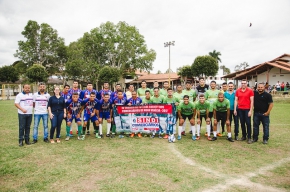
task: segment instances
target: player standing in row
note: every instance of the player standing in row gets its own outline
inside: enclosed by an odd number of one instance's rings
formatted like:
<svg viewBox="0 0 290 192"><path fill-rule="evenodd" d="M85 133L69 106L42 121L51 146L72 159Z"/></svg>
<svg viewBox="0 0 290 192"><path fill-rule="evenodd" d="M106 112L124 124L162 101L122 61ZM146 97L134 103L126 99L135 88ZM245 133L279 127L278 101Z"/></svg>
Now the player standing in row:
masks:
<svg viewBox="0 0 290 192"><path fill-rule="evenodd" d="M78 85L78 81L74 80L73 82L73 86L69 91L70 95L73 95L73 93L78 93L79 97L80 95L82 91L82 90L78 88L79 84Z"/></svg>
<svg viewBox="0 0 290 192"><path fill-rule="evenodd" d="M186 119L188 119L190 123L191 127L192 133L195 133L195 115L196 111L195 108L194 103L189 101L189 97L188 95L184 95L183 100L183 102L179 104L178 109L179 121L178 134L178 138L176 139L180 140L181 138L182 126ZM194 136L196 135L194 134L193 134Z"/></svg>
<svg viewBox="0 0 290 192"><path fill-rule="evenodd" d="M111 122L112 116L112 102L110 101L110 97L109 93L105 93L101 96L104 97L99 101L95 107L95 112L99 122L99 130L102 130L103 119L107 120L107 128L106 137L110 137ZM96 135L97 137L97 132Z"/></svg>
<svg viewBox="0 0 290 192"><path fill-rule="evenodd" d="M164 96L160 95L159 90L159 88L157 87L155 87L153 93L154 91L154 95L151 98L152 103L155 104L160 104L164 102ZM158 135L159 133L159 138L162 138L163 131L164 131L160 125L159 124L159 128ZM151 137L152 138L156 137L155 136L155 131L153 131ZM159 119L159 116L158 117Z"/></svg>
<svg viewBox="0 0 290 192"><path fill-rule="evenodd" d="M75 124L76 122L78 126L78 139L83 141L84 137L81 137L82 130L81 111L82 105L82 101L83 100L79 99L79 94L76 92L74 92L71 99L66 102L67 110L66 130L66 139L64 140L68 141L70 138L70 131L73 120L75 120Z"/></svg>
<svg viewBox="0 0 290 192"><path fill-rule="evenodd" d="M210 104L206 99L205 101L205 97L203 93L202 92L199 96L199 100L197 101L196 101L195 105L197 117L197 135L196 140L199 140L200 138L200 132L202 123L202 119L203 117L206 123L206 132L210 133L210 123L209 112ZM208 140L211 140L211 138L212 137L208 136ZM195 133L193 133L193 136L195 136Z"/></svg>
<svg viewBox="0 0 290 192"><path fill-rule="evenodd" d="M130 106L134 106L141 105L142 103L142 99L138 97L137 96L137 92L135 91L132 92L132 96L131 98L127 100L127 105ZM137 135L140 139L142 137L140 132L139 131ZM133 131L130 136L130 137L134 137L135 133Z"/></svg>
<svg viewBox="0 0 290 192"><path fill-rule="evenodd" d="M90 94L92 93L96 93L94 94L95 96L94 100L95 99L98 97L97 90L93 89L93 84L90 82L88 82L87 85L87 89L81 92L80 97L80 99L85 100L89 98L90 98ZM90 121L88 121L86 125L88 127L86 127L87 131L87 135L91 134L90 133ZM93 126L95 131L96 130L98 129L96 124L93 121ZM84 135L86 130L85 129L83 133ZM85 112L86 114L86 111ZM85 117L85 114L84 115Z"/></svg>
<svg viewBox="0 0 290 192"><path fill-rule="evenodd" d="M209 85L205 84L205 82L204 77L199 77L199 85L196 87L196 91L197 99L199 99L199 95L201 94L205 94L206 91L209 90Z"/></svg>
<svg viewBox="0 0 290 192"><path fill-rule="evenodd" d="M108 82L104 82L103 85L103 89L99 91L98 95L97 96L98 101L99 100L104 99L104 95L107 94L109 94L110 97L113 92L112 92L109 87L109 83Z"/></svg>
<svg viewBox="0 0 290 192"><path fill-rule="evenodd" d="M126 97L124 97L124 94L122 90L120 88L117 92L117 97L116 97L112 100L113 108L116 105L126 105L127 101ZM112 126L112 137L114 137L116 133L116 126L115 121L113 118ZM124 138L124 132L121 132L119 136L119 138ZM114 124L115 127L113 127Z"/></svg>
<svg viewBox="0 0 290 192"><path fill-rule="evenodd" d="M218 95L218 99L213 103L213 107L214 125L213 134L214 134L213 138L211 140L213 141L217 140L217 125L220 120L221 122L221 126L224 127L226 123L227 129L227 134L228 132L227 140L231 142L234 142L231 136L231 131L230 122L229 117L230 119L230 102L229 100L224 98L224 93L222 92L221 91Z"/></svg>
<svg viewBox="0 0 290 192"><path fill-rule="evenodd" d="M151 88L150 91L152 97L154 94L154 88L156 88L156 86L159 90L159 85L158 81L154 81L153 86L152 90Z"/></svg>
<svg viewBox="0 0 290 192"><path fill-rule="evenodd" d="M33 97L34 117L34 123L33 136L33 140L32 144L33 144L37 143L38 139L38 128L40 120L42 119L43 123L44 133L43 131L44 137L44 142L49 142L48 137L48 116L47 107L50 96L45 90L46 88L45 83L41 82L38 86L39 92L34 93Z"/></svg>
<svg viewBox="0 0 290 192"><path fill-rule="evenodd" d="M165 97L163 103L172 104L174 104L174 109L172 110L175 110L178 106L180 102L181 101L177 98L173 96L173 92L172 88L168 88L167 91L167 97ZM175 117L169 116L167 120L170 123L167 123L166 135L162 138L167 139L168 139L169 135L170 133L170 135L174 134L174 129L176 121L177 118Z"/></svg>
<svg viewBox="0 0 290 192"><path fill-rule="evenodd" d="M230 126L232 125L232 121L234 121L234 132L235 136L234 139L236 140L240 140L238 139L239 129L239 124L238 115L234 115L234 111L235 95L236 91L234 89L234 84L231 82L229 82L228 85L228 89L224 94L225 98L229 100L230 102Z"/></svg>
<svg viewBox="0 0 290 192"><path fill-rule="evenodd" d="M148 90L150 91L149 87L148 89L147 86L146 81L144 80L142 80L141 85L141 87L137 89L137 93L138 97L139 97L143 100L145 96L145 91Z"/></svg>
<svg viewBox="0 0 290 192"><path fill-rule="evenodd" d="M165 81L163 84L163 88L159 90L159 94L165 97L167 96L167 91L169 87L169 85L168 81Z"/></svg>
<svg viewBox="0 0 290 192"><path fill-rule="evenodd" d="M196 98L196 93L192 88L191 82L189 81L187 81L185 87L184 91L183 89L183 94L186 95L190 96L189 97L189 101L191 102L194 102ZM186 120L183 125L182 134L182 135L186 136L185 132L186 122ZM189 132L191 135L192 131L192 130L190 130Z"/></svg>
<svg viewBox="0 0 290 192"><path fill-rule="evenodd" d="M99 135L98 133L99 129L98 120L94 110L95 106L98 102L98 101L96 98L96 93L92 91L91 91L89 96L85 99L82 102L82 108L80 114L84 109L84 118L83 127L82 136L84 140L86 128L89 121L91 120L91 122L95 123L94 131L95 131L97 139L98 138L102 138L101 130Z"/></svg>
<svg viewBox="0 0 290 192"><path fill-rule="evenodd" d="M209 115L211 127L211 132L212 130L212 122L211 118L213 117L213 103L217 100L219 92L220 91L216 89L216 83L215 81L211 81L210 85L210 89L205 92L205 97L208 102L209 100L210 106L209 111ZM210 132L206 132L205 136L210 136ZM218 131L218 136L223 136L219 133Z"/></svg>
<svg viewBox="0 0 290 192"><path fill-rule="evenodd" d="M242 141L248 139L248 144L250 144L252 143L251 136L251 131L252 133L251 126L251 117L253 109L254 95L253 90L247 87L247 82L244 78L241 83L241 88L237 89L236 91L235 98L234 113L235 115L239 115L240 122L242 130L242 137L241 139ZM247 125L247 130L245 125L245 124ZM237 110L239 111L237 114Z"/></svg>

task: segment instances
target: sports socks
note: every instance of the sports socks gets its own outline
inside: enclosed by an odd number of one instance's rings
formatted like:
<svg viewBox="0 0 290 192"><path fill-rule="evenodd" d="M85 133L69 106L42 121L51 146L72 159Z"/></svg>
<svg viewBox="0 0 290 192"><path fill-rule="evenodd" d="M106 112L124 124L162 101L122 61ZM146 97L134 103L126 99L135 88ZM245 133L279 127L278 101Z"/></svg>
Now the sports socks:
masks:
<svg viewBox="0 0 290 192"><path fill-rule="evenodd" d="M181 133L183 128L184 127L180 126L178 128L178 136L181 136Z"/></svg>
<svg viewBox="0 0 290 192"><path fill-rule="evenodd" d="M66 136L69 136L70 134L71 126L66 125Z"/></svg>
<svg viewBox="0 0 290 192"><path fill-rule="evenodd" d="M192 135L195 136L196 130L196 128L194 124L192 127L191 125Z"/></svg>
<svg viewBox="0 0 290 192"><path fill-rule="evenodd" d="M200 136L200 124L195 125L197 126L197 136Z"/></svg>
<svg viewBox="0 0 290 192"><path fill-rule="evenodd" d="M102 124L100 124L99 127L99 135L102 135ZM96 133L97 133L97 132L96 131Z"/></svg>
<svg viewBox="0 0 290 192"><path fill-rule="evenodd" d="M107 134L110 134L111 124L112 123L107 123Z"/></svg>
<svg viewBox="0 0 290 192"><path fill-rule="evenodd" d="M211 126L210 125L206 125L206 126L207 131L208 135L209 138L211 132L210 129L211 131Z"/></svg>

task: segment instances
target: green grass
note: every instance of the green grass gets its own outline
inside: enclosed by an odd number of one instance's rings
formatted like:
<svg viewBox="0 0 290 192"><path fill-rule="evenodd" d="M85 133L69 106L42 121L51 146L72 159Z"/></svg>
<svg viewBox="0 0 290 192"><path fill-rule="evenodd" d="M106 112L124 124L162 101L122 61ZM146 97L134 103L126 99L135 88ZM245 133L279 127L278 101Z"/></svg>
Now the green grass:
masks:
<svg viewBox="0 0 290 192"><path fill-rule="evenodd" d="M229 143L225 138L220 138L215 142L209 142L202 136L201 140L193 142L189 134L173 145L162 139L151 139L147 137L139 138L112 138L96 139L93 135L89 136L83 141L78 141L75 136L68 142L64 142L65 126L63 122L61 144L49 144L43 142L43 129L41 124L39 128L39 142L34 145L18 147L18 122L17 111L12 101L0 101L0 115L1 119L0 128L1 132L0 139L0 191L201 191L219 184L225 184L228 180L238 179L242 176L246 176L250 173L256 173L259 169L272 164L284 158L290 158L290 152L288 135L290 126L289 115L290 101L286 98L275 98L274 108L271 114L270 136L269 145L263 145L260 137L260 142L249 145L244 142ZM264 174L258 174L248 179L252 182L285 190L290 190L289 177L290 161L268 171ZM239 185L232 185L225 191L247 191L252 189ZM202 134L206 131L203 125ZM106 130L105 124L102 131Z"/></svg>

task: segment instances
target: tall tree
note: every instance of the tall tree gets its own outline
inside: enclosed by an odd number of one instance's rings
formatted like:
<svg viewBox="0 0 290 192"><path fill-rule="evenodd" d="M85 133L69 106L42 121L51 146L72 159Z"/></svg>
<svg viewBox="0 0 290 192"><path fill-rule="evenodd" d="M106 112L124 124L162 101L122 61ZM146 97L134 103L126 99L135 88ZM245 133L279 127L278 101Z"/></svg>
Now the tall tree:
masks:
<svg viewBox="0 0 290 192"><path fill-rule="evenodd" d="M204 56L200 56L196 57L196 58L191 66L192 76L196 77L203 76L207 77L208 76L214 76L217 74L218 70L219 69L217 60L211 56L206 55Z"/></svg>
<svg viewBox="0 0 290 192"><path fill-rule="evenodd" d="M49 75L45 69L45 67L44 67L40 64L35 64L29 68L26 73L26 75L29 81L32 82L36 82L34 83L41 82L46 82L48 79Z"/></svg>
<svg viewBox="0 0 290 192"><path fill-rule="evenodd" d="M121 74L118 68L114 67L104 66L106 67L104 67L100 70L99 77L99 82L103 83L104 82L109 82L111 84L119 81L119 79L121 75Z"/></svg>
<svg viewBox="0 0 290 192"><path fill-rule="evenodd" d="M221 53L216 51L217 50L213 50L213 52L209 52L209 55L216 59L218 63L219 61L221 64L221 58L220 60Z"/></svg>
<svg viewBox="0 0 290 192"><path fill-rule="evenodd" d="M64 44L64 39L59 37L57 31L49 25L45 23L39 24L35 21L29 20L27 24L22 32L22 34L26 40L24 41L18 41L18 45L19 47L14 56L17 57L29 67L36 63L43 65L51 75L59 72L60 68L59 67L63 68L63 64L66 60L66 47Z"/></svg>
<svg viewBox="0 0 290 192"><path fill-rule="evenodd" d="M181 78L185 83L187 80L187 79L192 77L192 72L191 67L190 65L186 65L182 67L180 67L179 66L178 71L177 74L182 77Z"/></svg>
<svg viewBox="0 0 290 192"><path fill-rule="evenodd" d="M249 64L246 62L244 62L242 63L238 64L240 65L236 65L234 70L237 72L238 71L245 70L248 66L249 68Z"/></svg>
<svg viewBox="0 0 290 192"><path fill-rule="evenodd" d="M230 69L225 66L226 65L221 65L220 68L221 69L223 70L223 75L226 75L230 73Z"/></svg>

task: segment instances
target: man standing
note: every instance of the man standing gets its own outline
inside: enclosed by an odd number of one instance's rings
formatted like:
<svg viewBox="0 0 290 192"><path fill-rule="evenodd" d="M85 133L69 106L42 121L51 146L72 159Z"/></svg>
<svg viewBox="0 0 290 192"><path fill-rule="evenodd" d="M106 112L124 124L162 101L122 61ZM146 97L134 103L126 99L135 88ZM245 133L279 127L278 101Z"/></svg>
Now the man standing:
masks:
<svg viewBox="0 0 290 192"><path fill-rule="evenodd" d="M104 82L103 87L103 89L99 91L98 95L97 96L98 101L99 100L103 99L105 94L109 94L109 97L112 93L112 92L109 88L109 82Z"/></svg>
<svg viewBox="0 0 290 192"><path fill-rule="evenodd" d="M229 100L224 98L224 94L225 93L221 92L218 95L218 99L213 103L213 107L214 125L214 132L213 130L214 137L212 138L212 142L213 141L217 140L217 125L219 121L221 121L221 125L223 128L223 130L226 123L227 128L227 134L228 132L227 140L231 142L234 142L231 136L231 130L229 116L230 118L230 102Z"/></svg>
<svg viewBox="0 0 290 192"><path fill-rule="evenodd" d="M148 87L147 89L147 85L145 80L142 80L141 84L141 88L139 88L137 89L137 93L138 97L139 97L143 100L145 97L145 91L147 90L151 91L150 90Z"/></svg>
<svg viewBox="0 0 290 192"><path fill-rule="evenodd" d="M235 136L234 139L237 140L238 140L239 128L239 124L238 115L234 115L234 111L235 95L236 91L234 89L234 84L231 82L229 82L228 85L228 89L224 94L225 98L229 100L230 102L230 127L232 123L232 120L234 120L234 128L235 126L234 132Z"/></svg>
<svg viewBox="0 0 290 192"><path fill-rule="evenodd" d="M272 95L266 92L265 93L265 88L264 84L260 83L259 82L257 89L257 90L259 90L254 92L254 117L253 121L254 125L253 134L253 141L256 142L258 141L259 132L259 128L260 122L262 122L264 135L263 136L263 144L267 144L268 143L269 135L269 122L270 124L269 116L271 111L273 107L273 104Z"/></svg>
<svg viewBox="0 0 290 192"><path fill-rule="evenodd" d="M82 91L80 91L82 90L78 88L78 81L76 80L73 81L73 85L72 89L69 90L69 94L72 95L73 95L73 93L77 92L78 94L79 95L80 95Z"/></svg>
<svg viewBox="0 0 290 192"><path fill-rule="evenodd" d="M238 115L239 115L242 131L242 136L241 141L246 140L246 136L248 140L248 144L252 144L251 135L251 131L252 133L251 126L251 118L253 107L254 95L253 91L249 88L247 86L247 82L244 78L241 83L241 88L237 89L235 96L234 115L237 115L237 110L239 111ZM245 124L246 126L247 124L247 130L246 128Z"/></svg>
<svg viewBox="0 0 290 192"><path fill-rule="evenodd" d="M134 106L141 105L142 103L142 99L138 97L137 98L137 94L136 91L134 91L132 92L132 96L131 98L127 100L127 105L130 106ZM140 138L142 137L142 136L140 132L136 135ZM130 137L134 137L135 135L135 134L133 131L130 136Z"/></svg>
<svg viewBox="0 0 290 192"><path fill-rule="evenodd" d="M31 92L30 94L30 85L26 84L23 87L23 91L19 93L16 97L15 101L15 105L18 109L19 129L19 145L20 147L23 146L23 139L25 139L25 143L28 145L32 144L29 142L30 132L30 128L32 120L33 99L33 96Z"/></svg>
<svg viewBox="0 0 290 192"><path fill-rule="evenodd" d="M159 90L161 91L159 91L160 95L161 95L165 97L167 96L167 89L169 88L169 84L168 81L165 81L163 84L163 88Z"/></svg>
<svg viewBox="0 0 290 192"><path fill-rule="evenodd" d="M134 90L134 85L133 84L129 84L128 91L126 93L127 99L130 99L132 97L132 93Z"/></svg>
<svg viewBox="0 0 290 192"><path fill-rule="evenodd" d="M205 84L205 81L203 77L199 77L199 84L196 88L196 92L197 98L198 99L200 94L204 94L209 88L209 85Z"/></svg>
<svg viewBox="0 0 290 192"><path fill-rule="evenodd" d="M33 144L37 143L38 139L38 128L40 120L41 118L43 122L44 134L44 142L49 142L48 139L48 117L47 106L50 95L46 92L45 91L46 88L45 83L41 82L38 87L39 91L39 92L34 93L33 97L34 115L34 123L33 136L33 140L32 144Z"/></svg>
<svg viewBox="0 0 290 192"><path fill-rule="evenodd" d="M209 110L210 104L209 102L205 100L204 94L201 93L199 96L199 100L195 102L196 113L197 117L197 137L195 138L195 133L193 133L192 139L195 140L199 140L200 138L200 130L202 123L202 118L204 118L206 122L206 132L210 132L210 125ZM211 137L208 137L208 140L211 140Z"/></svg>

